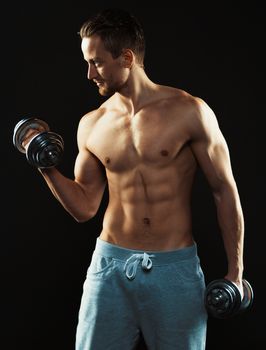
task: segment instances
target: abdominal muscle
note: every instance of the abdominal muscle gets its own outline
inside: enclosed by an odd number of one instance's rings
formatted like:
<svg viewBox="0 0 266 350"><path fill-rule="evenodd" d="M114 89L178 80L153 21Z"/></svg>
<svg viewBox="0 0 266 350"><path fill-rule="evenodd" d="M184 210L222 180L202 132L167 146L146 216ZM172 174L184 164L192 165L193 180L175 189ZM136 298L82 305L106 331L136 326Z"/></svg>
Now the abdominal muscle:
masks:
<svg viewBox="0 0 266 350"><path fill-rule="evenodd" d="M190 205L190 196L193 173L178 174L170 169L158 171L158 169L153 172L150 168L138 168L124 174L107 173L109 188L109 202L104 216L103 227L100 238L110 243L118 245L125 248L152 251L167 251L182 248L193 244Z"/></svg>

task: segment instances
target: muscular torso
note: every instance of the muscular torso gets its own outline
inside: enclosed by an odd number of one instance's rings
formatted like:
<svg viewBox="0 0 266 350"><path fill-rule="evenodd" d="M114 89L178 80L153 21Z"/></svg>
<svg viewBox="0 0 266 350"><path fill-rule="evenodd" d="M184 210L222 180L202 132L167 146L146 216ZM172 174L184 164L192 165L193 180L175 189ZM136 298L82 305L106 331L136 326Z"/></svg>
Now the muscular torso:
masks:
<svg viewBox="0 0 266 350"><path fill-rule="evenodd" d="M134 249L157 250L170 250L190 245L193 243L190 204L191 188L196 167L196 163L189 144L189 134L187 124L186 104L182 102L184 97L180 94L180 103L176 103L176 93L171 90L162 98L156 99L131 116L122 109L114 108L112 103L108 103L104 113L99 117L95 118L87 143L88 148L100 161L105 166L109 192L109 202L104 217L101 238L111 243Z"/></svg>

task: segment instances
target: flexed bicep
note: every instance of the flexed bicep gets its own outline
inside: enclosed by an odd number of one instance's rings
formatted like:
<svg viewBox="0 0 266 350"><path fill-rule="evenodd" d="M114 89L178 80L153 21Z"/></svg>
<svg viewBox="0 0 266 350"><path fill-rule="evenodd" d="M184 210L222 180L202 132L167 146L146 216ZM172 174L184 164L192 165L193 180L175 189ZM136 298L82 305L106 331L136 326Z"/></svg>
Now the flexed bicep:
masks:
<svg viewBox="0 0 266 350"><path fill-rule="evenodd" d="M88 146L88 142L89 138L94 126L94 122L93 115L96 113L92 112L81 119L78 130L77 135L77 140L79 152L76 159L74 169L74 180L79 186L82 190L84 195L87 200L83 203L89 203L91 215L95 215L100 205L102 199L106 184L106 176L105 169L103 165L99 159L91 152Z"/></svg>
<svg viewBox="0 0 266 350"><path fill-rule="evenodd" d="M74 170L75 180L83 190L85 195L91 203L95 203L95 210L97 211L101 201L104 191L106 184L106 179L105 170L102 164L97 157L88 150L83 149L79 153L76 159L75 166Z"/></svg>

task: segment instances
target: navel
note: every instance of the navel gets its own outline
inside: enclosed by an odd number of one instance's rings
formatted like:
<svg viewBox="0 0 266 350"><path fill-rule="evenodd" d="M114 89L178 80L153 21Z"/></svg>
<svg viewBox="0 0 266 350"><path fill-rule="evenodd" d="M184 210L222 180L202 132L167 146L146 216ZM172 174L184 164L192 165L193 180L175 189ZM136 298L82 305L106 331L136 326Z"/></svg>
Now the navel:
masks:
<svg viewBox="0 0 266 350"><path fill-rule="evenodd" d="M145 217L144 219L143 217L143 221L144 225L149 226L150 226L151 222L149 218Z"/></svg>
<svg viewBox="0 0 266 350"><path fill-rule="evenodd" d="M105 163L108 164L111 162L111 159L108 157L105 158Z"/></svg>
<svg viewBox="0 0 266 350"><path fill-rule="evenodd" d="M168 156L169 152L166 150L161 150L161 152L160 152L162 156L165 156L163 157Z"/></svg>

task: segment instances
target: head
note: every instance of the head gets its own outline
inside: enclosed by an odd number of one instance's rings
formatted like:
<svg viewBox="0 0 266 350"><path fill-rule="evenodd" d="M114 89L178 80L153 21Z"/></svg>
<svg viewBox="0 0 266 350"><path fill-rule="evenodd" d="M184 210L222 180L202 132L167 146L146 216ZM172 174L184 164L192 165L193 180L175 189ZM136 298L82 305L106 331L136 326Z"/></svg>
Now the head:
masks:
<svg viewBox="0 0 266 350"><path fill-rule="evenodd" d="M145 51L145 42L143 30L137 19L132 15L125 11L117 9L107 9L89 18L82 26L79 33L82 40L82 49L85 60L88 62L88 78L96 82L102 95L109 95L121 89L126 81L130 70L133 64L143 67Z"/></svg>

